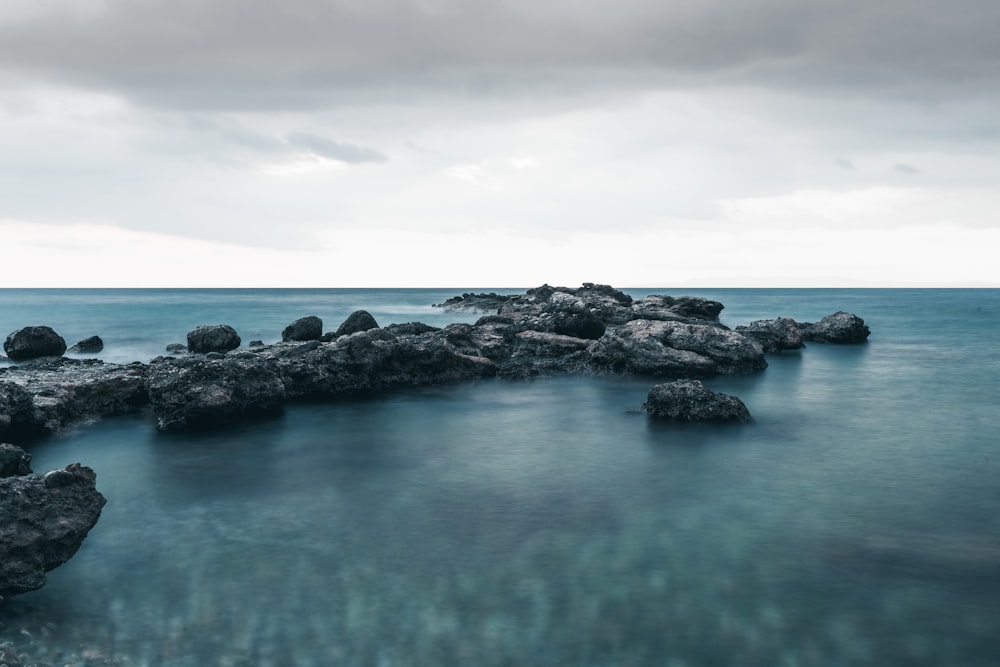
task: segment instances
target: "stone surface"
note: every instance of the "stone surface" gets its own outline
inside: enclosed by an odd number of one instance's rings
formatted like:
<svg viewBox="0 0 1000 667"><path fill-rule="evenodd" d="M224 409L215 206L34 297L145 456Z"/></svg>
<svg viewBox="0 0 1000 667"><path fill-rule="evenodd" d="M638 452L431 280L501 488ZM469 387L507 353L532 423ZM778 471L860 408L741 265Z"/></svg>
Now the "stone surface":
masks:
<svg viewBox="0 0 1000 667"><path fill-rule="evenodd" d="M847 344L858 344L866 342L871 332L864 320L856 315L843 311L839 311L823 318L817 323L799 323L804 340L812 342Z"/></svg>
<svg viewBox="0 0 1000 667"><path fill-rule="evenodd" d="M3 346L4 352L11 361L19 361L47 357L58 357L66 352L67 347L64 339L48 326L29 326L17 330L9 334Z"/></svg>
<svg viewBox="0 0 1000 667"><path fill-rule="evenodd" d="M97 353L103 351L104 347L104 341L98 336L92 336L78 342L69 348L67 352L76 353Z"/></svg>
<svg viewBox="0 0 1000 667"><path fill-rule="evenodd" d="M192 353L226 352L238 348L241 342L240 337L233 327L225 324L218 325L204 325L196 328L187 334L187 348Z"/></svg>
<svg viewBox="0 0 1000 667"><path fill-rule="evenodd" d="M335 332L336 337L339 337L378 328L379 326L373 316L368 312L364 310L359 310L351 313Z"/></svg>
<svg viewBox="0 0 1000 667"><path fill-rule="evenodd" d="M752 420L750 413L741 400L733 396L714 392L708 389L699 380L680 380L655 385L649 393L643 408L651 418L685 422L733 422L746 423Z"/></svg>
<svg viewBox="0 0 1000 667"><path fill-rule="evenodd" d="M8 443L0 443L0 478L28 475L32 472L30 467L31 455L19 447Z"/></svg>
<svg viewBox="0 0 1000 667"><path fill-rule="evenodd" d="M298 319L287 326L282 332L282 341L288 342L289 341L301 342L313 340L319 340L323 334L323 324L322 319L316 316L307 316Z"/></svg>
<svg viewBox="0 0 1000 667"><path fill-rule="evenodd" d="M51 471L41 476L14 476L0 479L0 596L16 595L41 588L46 583L46 573L64 563L76 553L88 533L97 522L106 500L96 488L96 476L93 470L75 463L63 469Z"/></svg>
<svg viewBox="0 0 1000 667"><path fill-rule="evenodd" d="M763 348L766 353L788 350L794 350L803 348L803 335L796 322L792 318L783 317L767 320L758 320L744 326L737 326L736 331L757 341Z"/></svg>

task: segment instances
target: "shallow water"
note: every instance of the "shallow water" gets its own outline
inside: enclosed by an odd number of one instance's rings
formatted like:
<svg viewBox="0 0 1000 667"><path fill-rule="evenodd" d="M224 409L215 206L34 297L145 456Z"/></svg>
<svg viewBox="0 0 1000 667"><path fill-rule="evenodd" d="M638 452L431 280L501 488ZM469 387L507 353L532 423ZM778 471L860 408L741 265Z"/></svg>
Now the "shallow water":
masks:
<svg viewBox="0 0 1000 667"><path fill-rule="evenodd" d="M32 446L36 472L79 461L94 468L109 504L75 559L51 573L46 588L2 603L0 638L51 664L192 665L993 665L1000 649L1000 508L997 389L1000 354L992 343L1000 318L1000 292L992 290L712 290L699 293L726 302L725 321L732 325L778 314L813 320L841 308L863 316L875 332L869 345L847 347L811 345L804 351L774 355L763 374L713 379L711 388L740 396L756 418L752 425L713 427L655 424L636 412L653 380L568 378L521 382L488 381L396 393L375 400L291 405L282 416L200 435L157 434L146 414L106 420ZM376 295L403 305L441 301L415 291ZM312 310L307 299L265 328L268 332Z"/></svg>

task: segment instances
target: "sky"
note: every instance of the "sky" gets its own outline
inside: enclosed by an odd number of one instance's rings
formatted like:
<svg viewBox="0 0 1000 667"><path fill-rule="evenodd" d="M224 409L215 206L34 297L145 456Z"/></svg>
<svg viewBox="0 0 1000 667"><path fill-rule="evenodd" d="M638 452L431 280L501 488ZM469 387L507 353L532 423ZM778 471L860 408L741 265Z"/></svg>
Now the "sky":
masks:
<svg viewBox="0 0 1000 667"><path fill-rule="evenodd" d="M1 0L0 13L0 287L510 287L597 282L623 287L1000 286L1000 39L1000 4L992 0L837 0L281 0Z"/></svg>

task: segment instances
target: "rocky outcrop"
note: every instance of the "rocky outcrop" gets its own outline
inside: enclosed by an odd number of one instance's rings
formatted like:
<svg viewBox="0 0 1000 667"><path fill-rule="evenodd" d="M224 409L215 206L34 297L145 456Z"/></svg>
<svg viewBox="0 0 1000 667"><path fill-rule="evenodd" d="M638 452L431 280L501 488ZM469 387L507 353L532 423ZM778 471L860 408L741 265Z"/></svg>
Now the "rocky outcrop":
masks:
<svg viewBox="0 0 1000 667"><path fill-rule="evenodd" d="M28 475L32 472L30 467L31 455L19 447L8 443L0 443L0 478Z"/></svg>
<svg viewBox="0 0 1000 667"><path fill-rule="evenodd" d="M323 333L323 324L322 319L316 316L308 316L298 319L287 326L282 332L282 341L287 342L291 341L296 342L301 342L315 340L319 340Z"/></svg>
<svg viewBox="0 0 1000 667"><path fill-rule="evenodd" d="M464 293L460 296L451 297L441 304L433 304L433 307L441 308L453 311L476 311L496 313L502 305L512 298L511 296L498 294L494 292L488 293Z"/></svg>
<svg viewBox="0 0 1000 667"><path fill-rule="evenodd" d="M100 337L95 335L82 340L70 347L67 351L71 353L89 354L101 352L104 348L104 342Z"/></svg>
<svg viewBox="0 0 1000 667"><path fill-rule="evenodd" d="M811 342L846 344L858 344L866 342L871 332L864 320L856 315L842 311L823 317L818 323L799 323L804 340Z"/></svg>
<svg viewBox="0 0 1000 667"><path fill-rule="evenodd" d="M351 313L335 332L336 337L344 336L373 329L380 328L374 317L368 312L364 310L359 310Z"/></svg>
<svg viewBox="0 0 1000 667"><path fill-rule="evenodd" d="M18 361L34 359L45 357L58 357L66 352L67 347L64 339L48 326L29 326L17 330L9 334L3 346L4 352L11 361Z"/></svg>
<svg viewBox="0 0 1000 667"><path fill-rule="evenodd" d="M232 326L224 324L218 325L204 325L196 328L187 334L187 348L192 353L227 352L238 348L241 343L240 337Z"/></svg>
<svg viewBox="0 0 1000 667"><path fill-rule="evenodd" d="M792 318L782 317L774 319L753 321L748 325L736 327L736 331L757 341L762 347L765 353L779 352L785 350L795 350L803 348L803 335L796 322Z"/></svg>
<svg viewBox="0 0 1000 667"><path fill-rule="evenodd" d="M64 563L76 553L87 535L97 522L106 500L96 488L96 476L93 470L75 463L60 470L54 470L40 476L11 476L0 479L0 596L16 595L41 588L46 583L46 573Z"/></svg>
<svg viewBox="0 0 1000 667"><path fill-rule="evenodd" d="M679 380L655 385L648 394L647 401L642 407L650 417L667 420L685 422L731 422L746 423L752 421L751 415L743 402L736 397L711 391L698 380Z"/></svg>

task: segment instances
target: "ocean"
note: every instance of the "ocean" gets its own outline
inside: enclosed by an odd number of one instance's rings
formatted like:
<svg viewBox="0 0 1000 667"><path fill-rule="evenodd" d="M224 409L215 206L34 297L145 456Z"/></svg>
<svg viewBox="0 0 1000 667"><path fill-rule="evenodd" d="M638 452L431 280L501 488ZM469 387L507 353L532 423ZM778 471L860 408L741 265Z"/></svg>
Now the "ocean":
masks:
<svg viewBox="0 0 1000 667"><path fill-rule="evenodd" d="M943 666L997 665L1000 647L1000 289L782 289L622 289L638 299L649 293L703 296L726 304L721 320L731 326L783 315L810 322L840 309L855 312L873 329L868 345L809 345L805 350L769 355L769 368L754 375L710 378L707 387L741 397L756 420L748 425L675 425L651 421L638 410L656 379L564 377L522 381L491 380L394 392L372 399L291 404L282 415L203 434L158 434L146 412L82 425L29 446L37 473L78 461L94 469L108 504L75 558L51 573L44 589L0 602L0 642L43 664L146 666L264 665L423 666ZM317 314L331 331L354 309L367 308L380 323L475 321L477 313L448 313L430 306L466 290L80 290L0 290L0 333L35 324L50 324L71 344L96 333L107 345L99 357L112 362L148 361L200 324L229 323L248 341L274 342L292 319Z"/></svg>

